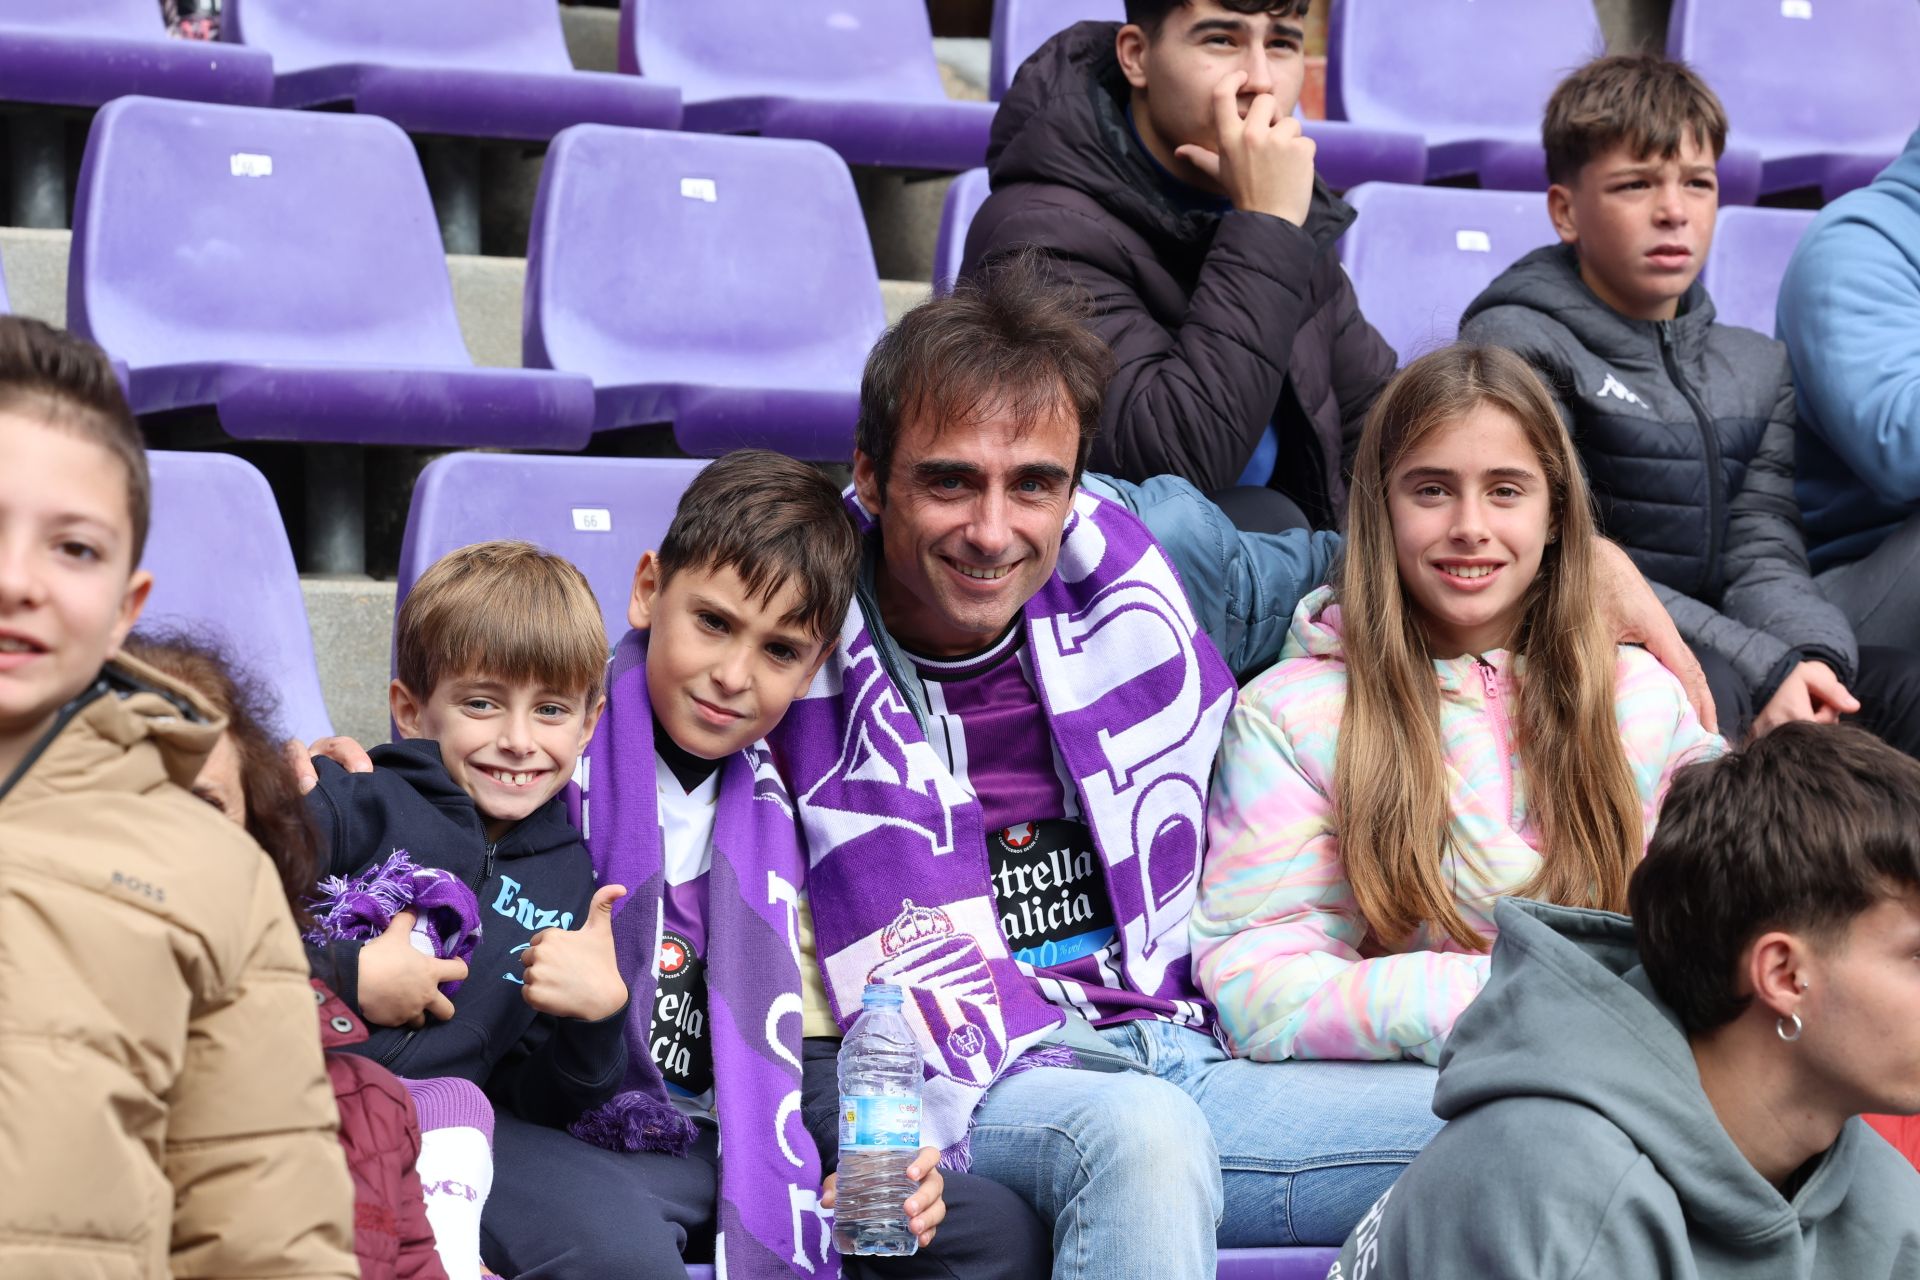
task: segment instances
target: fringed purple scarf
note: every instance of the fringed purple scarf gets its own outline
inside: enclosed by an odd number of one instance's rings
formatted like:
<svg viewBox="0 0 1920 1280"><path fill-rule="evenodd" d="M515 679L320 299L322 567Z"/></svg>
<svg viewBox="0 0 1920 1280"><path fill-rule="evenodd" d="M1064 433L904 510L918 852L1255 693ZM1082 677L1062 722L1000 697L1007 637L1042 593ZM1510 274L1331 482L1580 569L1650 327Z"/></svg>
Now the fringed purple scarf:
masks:
<svg viewBox="0 0 1920 1280"><path fill-rule="evenodd" d="M809 854L808 887L830 997L843 1028L859 1013L862 988L870 981L899 982L912 994L905 1008L922 1042L927 1081L922 1103L922 1139L941 1146L951 1167L964 1167L970 1117L984 1091L1064 1020L1010 956L995 904L979 804L945 769L882 663L867 621L857 607L848 617L835 653L770 737L792 790ZM1117 504L1081 490L1068 520L1056 572L1023 609L1039 695L1104 864L1120 935L1121 963L1107 984L1156 999L1159 1015L1204 1026L1209 1015L1190 978L1187 922L1198 884L1208 783L1236 682L1201 630L1169 559L1136 517ZM1092 986L1082 990L1096 1017L1139 1016L1141 1003L1105 1011Z"/></svg>
<svg viewBox="0 0 1920 1280"><path fill-rule="evenodd" d="M380 936L400 912L412 911L417 915L410 939L416 949L441 959L469 960L481 936L479 905L472 888L450 871L415 864L406 850L395 850L388 858L353 876L330 876L320 880L310 901L313 923L304 936L317 946L333 940L361 941ZM441 991L450 996L457 992L462 982L453 980L440 984Z"/></svg>
<svg viewBox="0 0 1920 1280"><path fill-rule="evenodd" d="M740 1280L838 1276L830 1242L831 1214L817 1207L822 1178L818 1153L801 1117L801 993L796 910L805 872L787 795L763 750L753 747L721 763L707 910L707 1000L722 1158L717 1219L719 1273ZM585 836L600 884L622 884L629 892L613 909L616 953L631 990L627 1027L628 1067L621 1094L574 1125L575 1136L612 1150L686 1153L693 1127L668 1096L650 1049L665 875L658 807L652 718L646 685L644 633L629 631L616 648L610 669L607 707L568 793L572 817Z"/></svg>

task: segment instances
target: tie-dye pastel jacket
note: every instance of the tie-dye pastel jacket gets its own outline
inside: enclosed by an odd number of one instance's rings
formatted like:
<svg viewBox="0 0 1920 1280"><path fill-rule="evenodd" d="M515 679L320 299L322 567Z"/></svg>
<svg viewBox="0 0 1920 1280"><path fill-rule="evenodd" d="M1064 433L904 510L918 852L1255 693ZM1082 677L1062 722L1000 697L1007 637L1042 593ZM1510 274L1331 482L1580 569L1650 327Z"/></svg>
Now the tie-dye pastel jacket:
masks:
<svg viewBox="0 0 1920 1280"><path fill-rule="evenodd" d="M1279 663L1244 688L1225 730L1209 807L1209 850L1191 928L1196 974L1236 1055L1256 1059L1414 1059L1435 1064L1456 1019L1488 980L1489 961L1428 924L1391 950L1369 934L1345 875L1334 820L1333 792L1337 741L1347 688L1338 606L1324 587L1301 601ZM1446 870L1464 920L1492 941L1495 902L1529 882L1541 864L1514 742L1515 681L1508 652L1435 661L1453 816ZM1648 834L1672 773L1683 764L1721 754L1725 744L1699 723L1678 681L1642 650L1622 646L1616 678L1617 714Z"/></svg>

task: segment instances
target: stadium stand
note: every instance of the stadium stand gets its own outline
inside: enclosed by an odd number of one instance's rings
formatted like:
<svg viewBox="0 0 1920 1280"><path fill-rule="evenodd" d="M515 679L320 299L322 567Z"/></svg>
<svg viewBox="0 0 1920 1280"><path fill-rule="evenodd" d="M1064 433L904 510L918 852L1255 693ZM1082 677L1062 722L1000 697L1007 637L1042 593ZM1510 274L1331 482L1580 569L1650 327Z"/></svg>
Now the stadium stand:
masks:
<svg viewBox="0 0 1920 1280"><path fill-rule="evenodd" d="M1419 183L1426 177L1426 144L1416 132L1382 129L1341 121L1302 120L1303 131L1316 142L1316 169L1336 191L1368 181ZM994 9L990 93L996 101L1002 96L1022 62L1052 35L1081 20L1125 21L1124 0L997 0Z"/></svg>
<svg viewBox="0 0 1920 1280"><path fill-rule="evenodd" d="M1543 196L1531 193L1367 184L1346 194L1360 216L1341 242L1341 254L1364 314L1399 355L1403 365L1418 355L1455 339L1461 314L1478 293L1521 254L1556 239Z"/></svg>
<svg viewBox="0 0 1920 1280"><path fill-rule="evenodd" d="M500 446L568 450L584 446L592 428L592 386L585 378L551 372L475 368L461 336L434 216L411 143L399 128L381 118L186 104L136 97L111 102L97 117L81 169L68 278L68 326L128 364L130 404L139 415L210 409L228 438L336 445ZM364 553L357 452L335 449L309 458L310 569L357 573ZM218 226L220 231L156 253L156 228Z"/></svg>
<svg viewBox="0 0 1920 1280"><path fill-rule="evenodd" d="M266 55L251 51L224 51L206 45L169 39L158 3L149 0L0 0L0 101L19 106L91 110L129 93L243 105L265 105L272 92L272 64ZM51 228L67 226L65 114L51 111L9 111L6 124L10 171L9 225Z"/></svg>
<svg viewBox="0 0 1920 1280"><path fill-rule="evenodd" d="M228 0L222 38L270 51L276 72L274 106L346 109L386 117L420 138L421 154L449 252L481 253L482 140L546 143L561 129L580 123L676 128L681 116L679 93L670 86L605 72L575 71L555 5L517 0L414 0L402 5L312 4L297 0Z"/></svg>
<svg viewBox="0 0 1920 1280"><path fill-rule="evenodd" d="M862 367L885 322L878 276L850 174L842 160L818 143L581 126L561 133L549 154L536 204L528 259L523 363L588 375L596 386L596 431L670 423L683 451L706 457L751 444L814 460L843 461L850 457Z"/></svg>
<svg viewBox="0 0 1920 1280"><path fill-rule="evenodd" d="M222 38L271 53L275 75L273 105L281 107L342 107L390 119L411 133L544 142L563 129L579 122L675 129L681 114L678 91L667 83L575 70L568 55L557 6L514 0L410 0L404 4L315 4L292 0L226 0Z"/></svg>
<svg viewBox="0 0 1920 1280"><path fill-rule="evenodd" d="M706 463L692 460L535 457L462 452L438 459L424 468L415 485L401 549L397 596L403 600L415 581L441 556L464 545L494 539L519 538L566 557L585 574L604 613L610 645L630 630L626 615L637 559L646 549L657 549L683 492Z"/></svg>
<svg viewBox="0 0 1920 1280"><path fill-rule="evenodd" d="M817 140L835 149L849 164L953 172L982 164L994 109L992 104L954 101L947 97L932 50L931 28L924 5L898 0L838 0L832 5L795 4L792 0L731 0L723 22L705 6L678 0L624 0L621 13L620 69L679 86L685 102L684 127L689 130Z"/></svg>
<svg viewBox="0 0 1920 1280"><path fill-rule="evenodd" d="M1820 0L1768 0L1761 4L1731 6L1711 0L1674 0L1668 32L1668 53L1695 66L1719 94L1729 115L1731 137L1762 157L1761 191L1770 195L1811 190L1822 203L1868 182L1900 152L1920 116L1920 7L1909 0L1853 0L1843 5Z"/></svg>
<svg viewBox="0 0 1920 1280"><path fill-rule="evenodd" d="M1552 88L1570 70L1606 50L1591 0L1488 0L1450 9L1444 22L1409 22L1402 6L1380 0L1342 0L1329 11L1328 117L1424 134L1428 144L1427 181L1470 182L1489 189L1544 191L1547 183L1539 123ZM1721 162L1722 204L1752 203L1758 191L1759 159L1752 152L1730 149Z"/></svg>
<svg viewBox="0 0 1920 1280"><path fill-rule="evenodd" d="M1719 322L1751 328L1771 336L1775 333L1775 304L1782 276L1797 244L1816 214L1811 210L1736 208L1723 209L1717 222L1714 238L1701 278L1715 306Z"/></svg>
<svg viewBox="0 0 1920 1280"><path fill-rule="evenodd" d="M937 294L948 292L964 264L965 239L973 218L990 193L988 170L981 168L967 171L957 176L950 185L944 201L935 252L935 265L932 283Z"/></svg>
<svg viewBox="0 0 1920 1280"><path fill-rule="evenodd" d="M240 459L219 454L151 451L148 456L153 492L152 524L143 562L156 581L141 622L142 629L184 628L209 637L279 698L282 731L310 742L333 732L316 665L314 646L292 552L269 486L259 471Z"/></svg>

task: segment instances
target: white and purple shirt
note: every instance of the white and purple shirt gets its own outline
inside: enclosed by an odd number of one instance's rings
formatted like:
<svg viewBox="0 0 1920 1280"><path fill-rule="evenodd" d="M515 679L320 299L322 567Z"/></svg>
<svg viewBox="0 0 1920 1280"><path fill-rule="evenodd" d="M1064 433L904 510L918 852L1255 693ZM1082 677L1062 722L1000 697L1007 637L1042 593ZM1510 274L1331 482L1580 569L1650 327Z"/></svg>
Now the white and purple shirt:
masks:
<svg viewBox="0 0 1920 1280"><path fill-rule="evenodd" d="M650 1040L651 1053L672 1098L686 1110L698 1114L712 1113L714 1069L708 1026L706 913L719 776L717 769L688 791L665 759L656 759L656 783L665 875L657 957L657 974Z"/></svg>

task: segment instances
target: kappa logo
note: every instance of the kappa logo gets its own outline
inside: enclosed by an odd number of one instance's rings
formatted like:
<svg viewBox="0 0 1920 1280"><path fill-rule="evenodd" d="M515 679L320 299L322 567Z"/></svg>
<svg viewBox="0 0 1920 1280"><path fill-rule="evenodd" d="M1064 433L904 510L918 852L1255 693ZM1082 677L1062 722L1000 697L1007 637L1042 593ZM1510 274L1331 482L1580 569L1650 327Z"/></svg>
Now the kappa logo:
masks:
<svg viewBox="0 0 1920 1280"><path fill-rule="evenodd" d="M1597 398L1605 398L1611 396L1636 406L1645 407L1644 402L1629 388L1618 379L1613 373L1609 372L1601 386L1596 393Z"/></svg>

